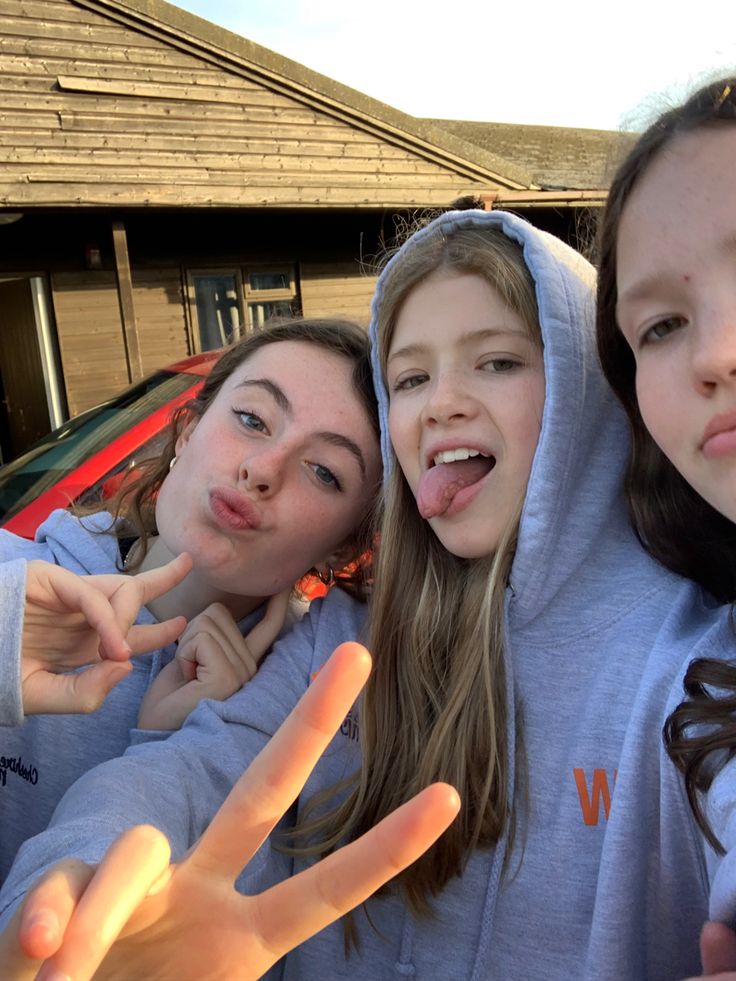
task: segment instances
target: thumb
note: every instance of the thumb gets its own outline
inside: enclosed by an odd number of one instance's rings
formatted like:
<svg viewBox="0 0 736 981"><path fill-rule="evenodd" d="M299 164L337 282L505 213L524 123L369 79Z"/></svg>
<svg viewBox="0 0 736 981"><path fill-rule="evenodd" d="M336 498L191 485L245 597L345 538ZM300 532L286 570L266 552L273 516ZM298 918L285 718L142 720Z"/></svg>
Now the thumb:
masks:
<svg viewBox="0 0 736 981"><path fill-rule="evenodd" d="M261 620L248 634L245 639L248 648L258 665L274 642L283 628L288 613L291 596L293 591L289 588L269 598L264 616Z"/></svg>
<svg viewBox="0 0 736 981"><path fill-rule="evenodd" d="M702 929L700 939L701 957L704 975L709 976L723 972L736 970L736 934L730 927L723 923L711 921L706 923Z"/></svg>
<svg viewBox="0 0 736 981"><path fill-rule="evenodd" d="M133 670L132 662L103 661L81 672L69 674L53 674L39 670L26 678L23 685L23 705L25 714L87 714L95 711L100 707L111 690Z"/></svg>

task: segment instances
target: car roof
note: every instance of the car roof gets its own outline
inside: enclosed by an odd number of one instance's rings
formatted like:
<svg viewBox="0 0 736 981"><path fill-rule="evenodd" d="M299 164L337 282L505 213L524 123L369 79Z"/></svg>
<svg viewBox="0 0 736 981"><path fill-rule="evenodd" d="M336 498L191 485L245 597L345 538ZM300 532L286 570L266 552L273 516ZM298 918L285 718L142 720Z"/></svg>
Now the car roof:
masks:
<svg viewBox="0 0 736 981"><path fill-rule="evenodd" d="M164 370L173 372L186 373L202 377L209 375L215 362L216 362L222 353L223 349L218 349L200 353L186 358L172 364L166 365Z"/></svg>

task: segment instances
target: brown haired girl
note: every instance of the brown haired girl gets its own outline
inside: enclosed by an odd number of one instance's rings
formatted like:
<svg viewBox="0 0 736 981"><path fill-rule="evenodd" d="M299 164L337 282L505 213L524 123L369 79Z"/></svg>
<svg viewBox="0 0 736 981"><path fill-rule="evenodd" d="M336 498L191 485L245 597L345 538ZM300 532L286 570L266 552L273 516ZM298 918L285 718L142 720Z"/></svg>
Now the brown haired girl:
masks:
<svg viewBox="0 0 736 981"><path fill-rule="evenodd" d="M176 650L171 642L182 624L150 655L134 659L132 669L92 716L38 714L23 720L20 712L0 729L0 880L4 877L21 842L43 830L66 789L87 770L124 752L132 740L146 738L138 729L174 730L202 698L225 698L249 679L283 624L289 592L309 570L349 562L365 552L367 519L380 477L376 414L365 333L352 323L302 320L267 328L240 341L219 360L195 401L177 413L166 449L112 505L111 511L79 517L65 511L55 512L43 525L34 544L0 532L0 561L45 559L78 574L110 574L124 568L150 574L186 550L191 557L191 568L169 592L151 597L139 616L144 625L183 616L189 621ZM5 698L20 686L20 631L5 622L0 672ZM361 587L357 580L341 580L351 589Z"/></svg>
<svg viewBox="0 0 736 981"><path fill-rule="evenodd" d="M635 528L645 546L668 567L699 582L714 598L732 605L736 597L736 193L733 166L736 155L736 76L708 83L683 104L662 115L645 132L615 175L602 224L597 337L604 371L628 412L633 434L633 450L628 473L628 491ZM671 756L683 773L691 806L712 847L721 856L733 846L731 788L736 742L736 671L731 608L724 612L724 638L689 666L684 682L687 698L668 718L664 736ZM733 924L736 919L731 858L728 854L719 864L711 905L712 918ZM704 964L710 963L713 927L704 936ZM736 945L726 937L732 948L724 963L736 969Z"/></svg>

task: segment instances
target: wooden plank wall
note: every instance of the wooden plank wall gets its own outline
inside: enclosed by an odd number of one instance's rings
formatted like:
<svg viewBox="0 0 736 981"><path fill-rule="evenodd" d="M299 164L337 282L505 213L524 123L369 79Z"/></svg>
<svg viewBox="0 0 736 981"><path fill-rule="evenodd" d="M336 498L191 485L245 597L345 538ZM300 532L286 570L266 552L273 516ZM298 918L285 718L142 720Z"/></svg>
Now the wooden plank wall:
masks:
<svg viewBox="0 0 736 981"><path fill-rule="evenodd" d="M114 272L94 271L78 273L55 272L51 277L52 294L58 339L69 412L71 417L107 398L129 385L115 276Z"/></svg>
<svg viewBox="0 0 736 981"><path fill-rule="evenodd" d="M112 271L88 271L79 273L54 273L51 278L53 303L69 412L72 416L112 396L130 384L127 370L115 277ZM178 269L133 271L134 303L138 320L144 327L140 334L144 374L189 355L180 275Z"/></svg>
<svg viewBox="0 0 736 981"><path fill-rule="evenodd" d="M370 304L374 292L377 276L361 273L357 264L348 262L319 263L301 262L300 270L302 309L305 316L332 316L343 317L354 320L366 328L370 320Z"/></svg>
<svg viewBox="0 0 736 981"><path fill-rule="evenodd" d="M185 305L179 269L149 270L137 270L133 268L133 294L136 317L140 328L139 333L144 374L148 373L162 366L186 357L190 354L185 317Z"/></svg>
<svg viewBox="0 0 736 981"><path fill-rule="evenodd" d="M81 205L312 206L316 205L396 207L445 205L475 181L384 137L374 128L349 122L268 87L248 69L231 70L179 49L158 37L130 27L67 0L0 0L0 206Z"/></svg>

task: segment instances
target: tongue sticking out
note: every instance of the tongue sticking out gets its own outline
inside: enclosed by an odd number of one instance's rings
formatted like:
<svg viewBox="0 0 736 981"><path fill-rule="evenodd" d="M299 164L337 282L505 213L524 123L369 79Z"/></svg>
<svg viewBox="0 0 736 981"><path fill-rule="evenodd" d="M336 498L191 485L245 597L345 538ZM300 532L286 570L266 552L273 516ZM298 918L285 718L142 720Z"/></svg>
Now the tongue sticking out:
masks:
<svg viewBox="0 0 736 981"><path fill-rule="evenodd" d="M416 496L419 511L423 518L427 519L444 514L455 496L460 490L481 480L495 465L495 459L479 456L465 460L448 463L438 464L425 471L420 479Z"/></svg>

